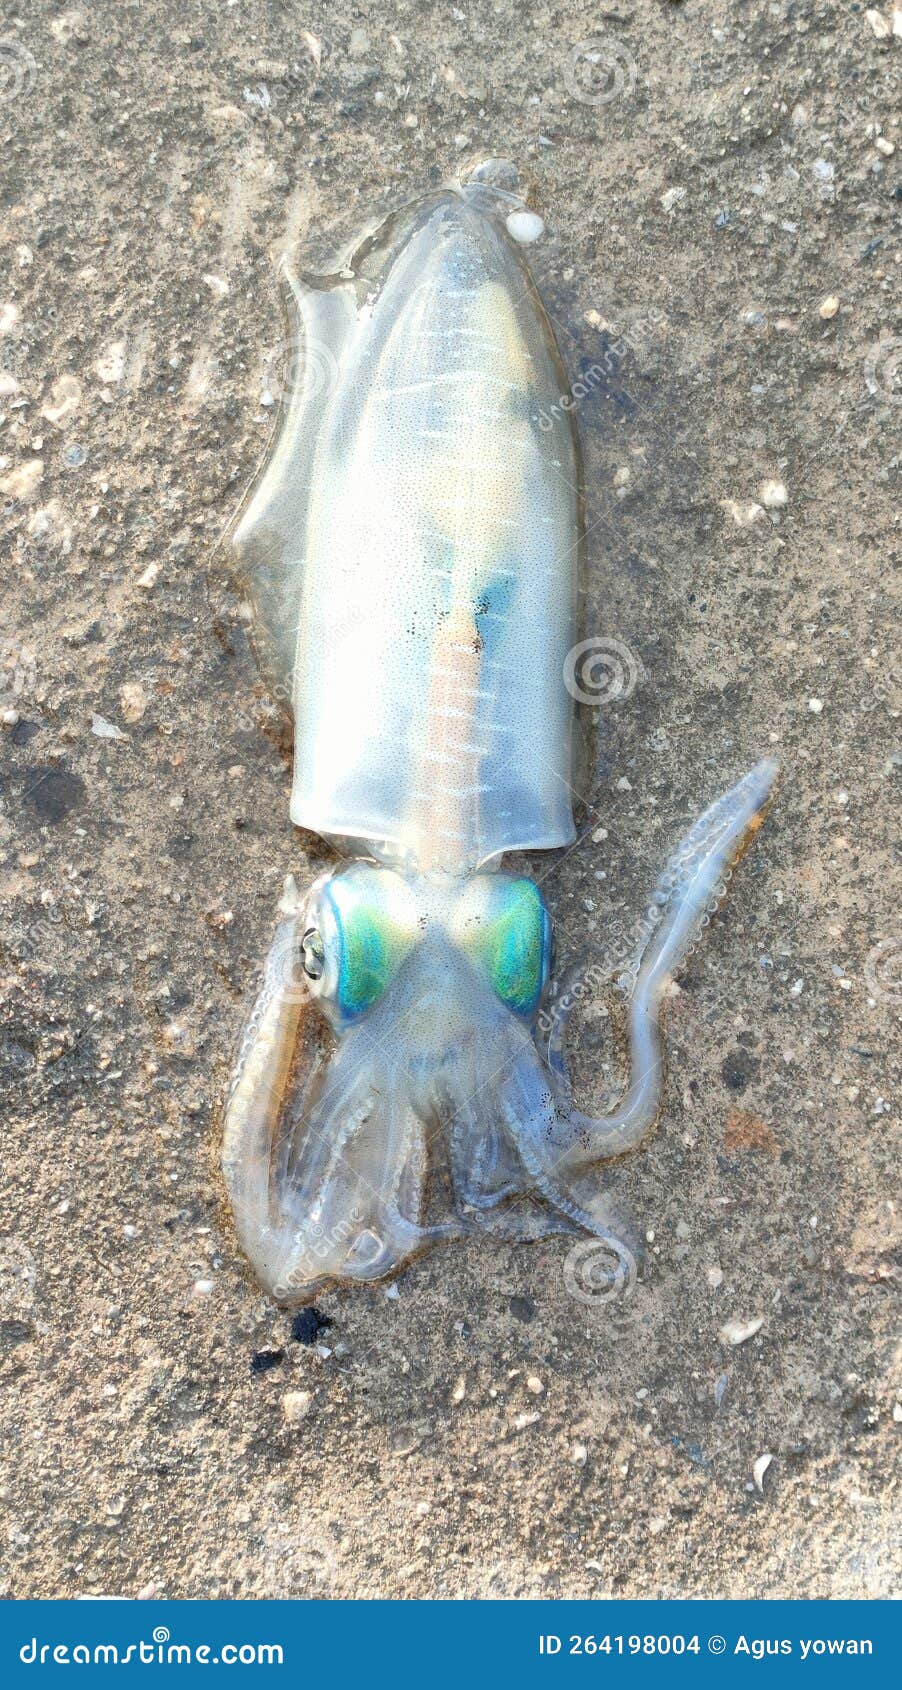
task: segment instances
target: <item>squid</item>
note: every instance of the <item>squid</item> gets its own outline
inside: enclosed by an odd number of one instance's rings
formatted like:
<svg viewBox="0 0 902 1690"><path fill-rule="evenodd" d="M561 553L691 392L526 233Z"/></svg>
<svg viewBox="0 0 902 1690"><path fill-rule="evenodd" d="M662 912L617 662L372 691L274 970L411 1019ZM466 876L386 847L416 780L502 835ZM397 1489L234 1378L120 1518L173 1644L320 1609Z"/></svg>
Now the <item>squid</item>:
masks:
<svg viewBox="0 0 902 1690"><path fill-rule="evenodd" d="M433 1243L480 1232L515 1241L560 1231L593 1234L624 1255L597 1183L599 1164L636 1149L662 1106L661 1002L765 810L777 768L764 759L704 813L666 865L629 981L629 1079L620 1102L598 1120L577 1110L567 1074L562 1015L551 1015L554 1037L542 1039L552 987L552 921L538 882L503 866L511 854L558 850L574 844L574 699L566 678L577 639L584 508L578 443L560 355L518 237L530 221L513 167L495 160L385 219L329 277L283 273L291 364L273 447L231 531L238 571L253 604L259 655L295 721L291 820L335 848L335 865L303 892L287 877L262 984L244 1032L224 1114L222 1166L239 1242L264 1289L282 1303L306 1302L323 1282L366 1283L388 1275Z"/></svg>

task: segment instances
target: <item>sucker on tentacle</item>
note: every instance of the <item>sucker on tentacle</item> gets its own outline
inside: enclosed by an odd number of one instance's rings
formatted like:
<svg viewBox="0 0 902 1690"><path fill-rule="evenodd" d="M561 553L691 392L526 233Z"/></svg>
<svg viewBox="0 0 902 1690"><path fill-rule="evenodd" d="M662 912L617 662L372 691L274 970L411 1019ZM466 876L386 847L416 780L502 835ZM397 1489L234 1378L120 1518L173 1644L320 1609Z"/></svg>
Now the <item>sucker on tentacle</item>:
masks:
<svg viewBox="0 0 902 1690"><path fill-rule="evenodd" d="M512 167L490 160L464 184L435 193L374 229L334 278L286 279L291 335L300 350L269 460L234 529L234 546L271 675L292 699L296 737L291 817L339 847L344 859L302 895L288 877L261 990L247 1024L225 1112L222 1164L240 1242L264 1286L283 1302L304 1301L322 1281L371 1282L439 1240L485 1232L510 1240L569 1230L601 1238L619 1260L611 1283L624 1284L635 1258L592 1174L596 1163L635 1148L654 1120L663 1094L659 1018L667 982L691 949L766 805L776 766L763 761L706 811L674 853L617 971L627 1002L630 1078L620 1103L596 1120L572 1103L563 1039L571 992L550 1001L551 919L536 883L502 869L504 855L572 843L573 715L565 678L576 641L581 522L580 463L565 377L543 308L507 225L521 201Z"/></svg>

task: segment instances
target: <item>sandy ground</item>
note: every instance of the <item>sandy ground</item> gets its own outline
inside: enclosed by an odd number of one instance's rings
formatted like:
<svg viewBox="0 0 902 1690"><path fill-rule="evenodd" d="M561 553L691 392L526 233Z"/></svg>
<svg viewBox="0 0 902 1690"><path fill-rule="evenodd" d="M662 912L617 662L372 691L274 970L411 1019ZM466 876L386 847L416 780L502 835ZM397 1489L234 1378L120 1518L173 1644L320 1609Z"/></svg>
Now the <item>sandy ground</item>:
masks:
<svg viewBox="0 0 902 1690"><path fill-rule="evenodd" d="M896 1219L889 1180L901 945L891 805L899 700L891 569L898 556L899 151L894 152L902 42L857 6L639 1L596 11L578 4L361 6L101 0L77 10L31 0L5 7L0 63L3 184L2 358L3 694L2 927L2 1589L21 1595L297 1596L888 1595L894 1584L892 1308ZM243 602L212 561L215 543L272 428L265 375L280 334L271 260L287 247L334 238L488 151L512 156L533 175L550 230L536 259L569 359L604 363L581 410L592 526L589 625L637 659L636 690L600 714L584 844L544 870L563 957L610 949L640 911L669 848L691 818L764 750L785 763L779 799L669 1006L667 1108L652 1141L620 1171L617 1195L648 1236L639 1285L625 1302L580 1302L564 1282L568 1240L515 1248L466 1243L423 1258L386 1289L325 1295L315 1343L258 1292L237 1251L217 1171L217 1111L286 868L310 877L328 853L288 823L288 770L252 656ZM572 1033L579 1095L599 1108L620 1074L612 1003L597 993ZM762 1323L735 1348L717 1336L726 1321ZM285 1418L289 1392L311 1393L304 1419Z"/></svg>

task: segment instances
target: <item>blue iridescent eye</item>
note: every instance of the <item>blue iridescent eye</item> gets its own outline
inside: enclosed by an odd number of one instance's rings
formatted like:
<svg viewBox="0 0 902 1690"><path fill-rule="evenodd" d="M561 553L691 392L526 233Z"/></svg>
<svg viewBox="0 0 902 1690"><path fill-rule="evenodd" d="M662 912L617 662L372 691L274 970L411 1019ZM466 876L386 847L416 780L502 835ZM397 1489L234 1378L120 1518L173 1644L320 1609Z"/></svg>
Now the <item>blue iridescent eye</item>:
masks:
<svg viewBox="0 0 902 1690"><path fill-rule="evenodd" d="M386 870L360 865L322 880L312 894L302 944L302 962L311 990L327 1013L341 1024L351 1021L369 1009L383 994L416 940L417 930L410 892L400 877Z"/></svg>
<svg viewBox="0 0 902 1690"><path fill-rule="evenodd" d="M527 878L511 879L495 875L478 877L463 897L453 925L456 941L485 974L499 998L516 1013L530 1017L537 1008L550 973L552 937L550 919L539 889Z"/></svg>

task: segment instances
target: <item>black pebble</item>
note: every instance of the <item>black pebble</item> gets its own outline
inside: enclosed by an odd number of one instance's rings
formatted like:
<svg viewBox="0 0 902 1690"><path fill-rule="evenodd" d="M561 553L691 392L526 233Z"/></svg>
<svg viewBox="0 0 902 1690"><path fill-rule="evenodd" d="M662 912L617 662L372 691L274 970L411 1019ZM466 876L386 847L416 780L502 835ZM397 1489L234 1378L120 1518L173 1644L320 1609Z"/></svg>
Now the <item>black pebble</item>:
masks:
<svg viewBox="0 0 902 1690"><path fill-rule="evenodd" d="M264 1374L280 1364L284 1360L285 1352L283 1348L257 1351L251 1356L251 1373L256 1376Z"/></svg>
<svg viewBox="0 0 902 1690"><path fill-rule="evenodd" d="M510 1298L509 1307L510 1313L517 1319L526 1323L532 1321L535 1315L535 1306L531 1299L525 1296L515 1295Z"/></svg>
<svg viewBox="0 0 902 1690"><path fill-rule="evenodd" d="M311 1345L315 1343L320 1333L332 1325L331 1319L320 1313L314 1306L308 1306L299 1311L292 1320L291 1335L293 1340L304 1345Z"/></svg>

